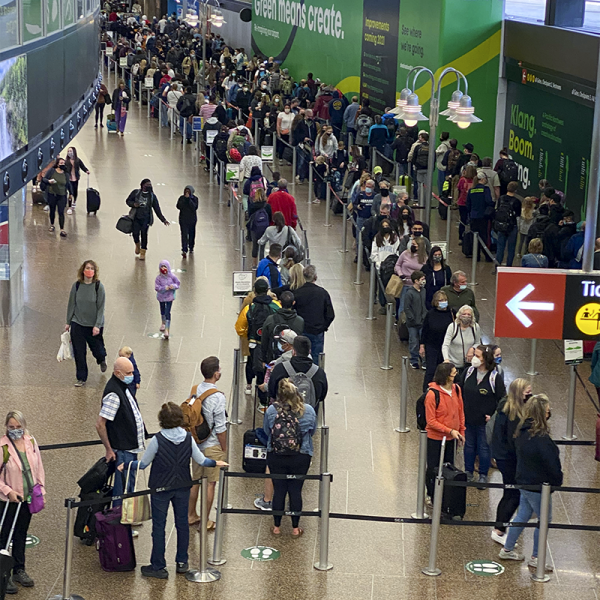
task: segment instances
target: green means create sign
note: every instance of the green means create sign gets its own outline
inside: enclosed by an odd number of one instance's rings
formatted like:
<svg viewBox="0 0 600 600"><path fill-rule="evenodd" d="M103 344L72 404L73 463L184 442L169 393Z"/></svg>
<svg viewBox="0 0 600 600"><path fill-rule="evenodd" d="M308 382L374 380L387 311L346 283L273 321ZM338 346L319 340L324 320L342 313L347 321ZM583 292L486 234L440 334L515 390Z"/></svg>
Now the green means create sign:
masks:
<svg viewBox="0 0 600 600"><path fill-rule="evenodd" d="M488 577L502 574L505 570L504 566L493 561L471 561L465 565L466 570L470 573L475 575Z"/></svg>
<svg viewBox="0 0 600 600"><path fill-rule="evenodd" d="M278 559L281 555L280 551L273 548L262 546L256 546L241 550L241 556L249 560L258 561L270 561Z"/></svg>

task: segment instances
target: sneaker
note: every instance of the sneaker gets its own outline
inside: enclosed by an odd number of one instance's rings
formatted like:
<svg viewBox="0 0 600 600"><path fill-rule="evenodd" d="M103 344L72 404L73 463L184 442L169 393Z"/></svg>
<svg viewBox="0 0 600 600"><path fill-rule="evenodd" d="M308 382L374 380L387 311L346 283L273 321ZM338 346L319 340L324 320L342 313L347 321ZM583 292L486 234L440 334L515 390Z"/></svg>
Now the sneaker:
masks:
<svg viewBox="0 0 600 600"><path fill-rule="evenodd" d="M13 573L12 579L14 583L17 583L24 587L34 587L34 582L24 569L20 569Z"/></svg>
<svg viewBox="0 0 600 600"><path fill-rule="evenodd" d="M139 537L139 531L132 529L132 537L135 538Z"/></svg>
<svg viewBox="0 0 600 600"><path fill-rule="evenodd" d="M478 483L488 484L488 477L484 475L480 475L478 479ZM476 489L483 490L488 489L485 487L479 487Z"/></svg>
<svg viewBox="0 0 600 600"><path fill-rule="evenodd" d="M502 535L498 534L496 530L492 530L491 537L492 540L504 546L505 540L506 542L506 533Z"/></svg>
<svg viewBox="0 0 600 600"><path fill-rule="evenodd" d="M102 373L106 372L107 369L107 365L105 361L102 361L100 365L100 368Z"/></svg>
<svg viewBox="0 0 600 600"><path fill-rule="evenodd" d="M264 495L263 497L257 498L255 499L254 503L255 507L261 510L266 511L271 511L272 509L272 502L268 502L264 500Z"/></svg>
<svg viewBox="0 0 600 600"><path fill-rule="evenodd" d="M419 367L418 363L411 363L411 368L412 368L418 371Z"/></svg>
<svg viewBox="0 0 600 600"><path fill-rule="evenodd" d="M6 594L13 595L18 593L18 588L16 584L14 582L12 577L9 577L7 581L6 592Z"/></svg>
<svg viewBox="0 0 600 600"><path fill-rule="evenodd" d="M474 480L474 476L473 472L468 472L468 471L466 472L467 478L467 482L472 482Z"/></svg>
<svg viewBox="0 0 600 600"><path fill-rule="evenodd" d="M321 200L319 199L315 199L311 202L314 204L320 204L321 202Z"/></svg>
<svg viewBox="0 0 600 600"><path fill-rule="evenodd" d="M164 332L166 328L166 324L163 322L160 327L159 331Z"/></svg>
<svg viewBox="0 0 600 600"><path fill-rule="evenodd" d="M59 235L61 235L59 236L65 238L67 237L67 233L63 230L61 230Z"/></svg>
<svg viewBox="0 0 600 600"><path fill-rule="evenodd" d="M508 551L503 548L502 549L499 554L499 558L502 560L506 560L523 561L526 557L522 554L521 554L514 550Z"/></svg>
<svg viewBox="0 0 600 600"><path fill-rule="evenodd" d="M190 563L187 562L183 563L177 563L176 570L176 572L181 574L183 573L187 573L189 570L189 564Z"/></svg>
<svg viewBox="0 0 600 600"><path fill-rule="evenodd" d="M76 208L76 203L74 200L71 205L72 210L74 211Z"/></svg>
<svg viewBox="0 0 600 600"><path fill-rule="evenodd" d="M46 205L43 207L43 211L48 212L50 209L48 205Z"/></svg>
<svg viewBox="0 0 600 600"><path fill-rule="evenodd" d="M253 385L249 384L247 385L246 385L244 393L247 395L252 395L252 386Z"/></svg>
<svg viewBox="0 0 600 600"><path fill-rule="evenodd" d="M162 579L168 579L168 572L165 568L157 570L154 570L151 565L141 566L141 572L142 576L155 578Z"/></svg>
<svg viewBox="0 0 600 600"><path fill-rule="evenodd" d="M264 415L266 413L267 407L265 406L259 405L257 408L257 410L259 413Z"/></svg>
<svg viewBox="0 0 600 600"><path fill-rule="evenodd" d="M381 307L378 309L378 313L382 315L385 315L387 311L385 307Z"/></svg>
<svg viewBox="0 0 600 600"><path fill-rule="evenodd" d="M421 368L422 370L426 370L427 368L426 363L424 362L421 363Z"/></svg>
<svg viewBox="0 0 600 600"><path fill-rule="evenodd" d="M75 384L73 385L76 387L82 387L86 385L86 382L81 380L77 380Z"/></svg>
<svg viewBox="0 0 600 600"><path fill-rule="evenodd" d="M187 258L187 253L182 251L182 258L185 258L183 259Z"/></svg>
<svg viewBox="0 0 600 600"><path fill-rule="evenodd" d="M528 566L537 569L538 563L538 558L536 557L532 557L528 562ZM545 571L549 572L553 572L553 570L554 570L552 565L547 563L545 566Z"/></svg>
<svg viewBox="0 0 600 600"><path fill-rule="evenodd" d="M70 206L67 210L67 214L70 215L72 215L73 211L71 207Z"/></svg>

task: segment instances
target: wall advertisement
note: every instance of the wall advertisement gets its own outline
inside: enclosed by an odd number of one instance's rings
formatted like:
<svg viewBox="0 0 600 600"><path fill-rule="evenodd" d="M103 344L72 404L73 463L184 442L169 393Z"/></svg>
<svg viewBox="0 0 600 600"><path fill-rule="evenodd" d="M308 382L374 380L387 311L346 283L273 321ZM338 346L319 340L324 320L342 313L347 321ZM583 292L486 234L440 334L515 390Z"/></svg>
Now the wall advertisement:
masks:
<svg viewBox="0 0 600 600"><path fill-rule="evenodd" d="M27 90L27 59L26 54L0 62L0 162L28 143Z"/></svg>

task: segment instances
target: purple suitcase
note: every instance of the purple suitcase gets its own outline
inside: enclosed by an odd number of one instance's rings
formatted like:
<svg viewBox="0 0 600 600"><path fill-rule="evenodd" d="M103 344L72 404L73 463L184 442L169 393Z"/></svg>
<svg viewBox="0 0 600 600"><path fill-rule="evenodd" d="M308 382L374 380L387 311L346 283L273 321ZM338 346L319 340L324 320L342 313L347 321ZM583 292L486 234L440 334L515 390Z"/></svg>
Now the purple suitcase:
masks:
<svg viewBox="0 0 600 600"><path fill-rule="evenodd" d="M135 570L136 562L131 526L121 524L121 506L106 511L95 513L96 521L97 547L99 551L100 564L103 570L110 572L121 572Z"/></svg>

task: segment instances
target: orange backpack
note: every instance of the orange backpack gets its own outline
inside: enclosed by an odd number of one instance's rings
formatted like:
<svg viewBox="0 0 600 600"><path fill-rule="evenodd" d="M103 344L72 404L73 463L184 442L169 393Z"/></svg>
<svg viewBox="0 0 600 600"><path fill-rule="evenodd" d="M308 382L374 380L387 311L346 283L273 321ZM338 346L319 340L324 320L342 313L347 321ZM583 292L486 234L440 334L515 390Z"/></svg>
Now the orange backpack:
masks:
<svg viewBox="0 0 600 600"><path fill-rule="evenodd" d="M197 394L198 384L191 389L190 397L181 404L181 408L184 416L184 421L183 428L190 432L196 442L200 444L208 439L212 431L205 419L202 412L202 407L204 400L220 390L212 389L207 390L199 396Z"/></svg>

